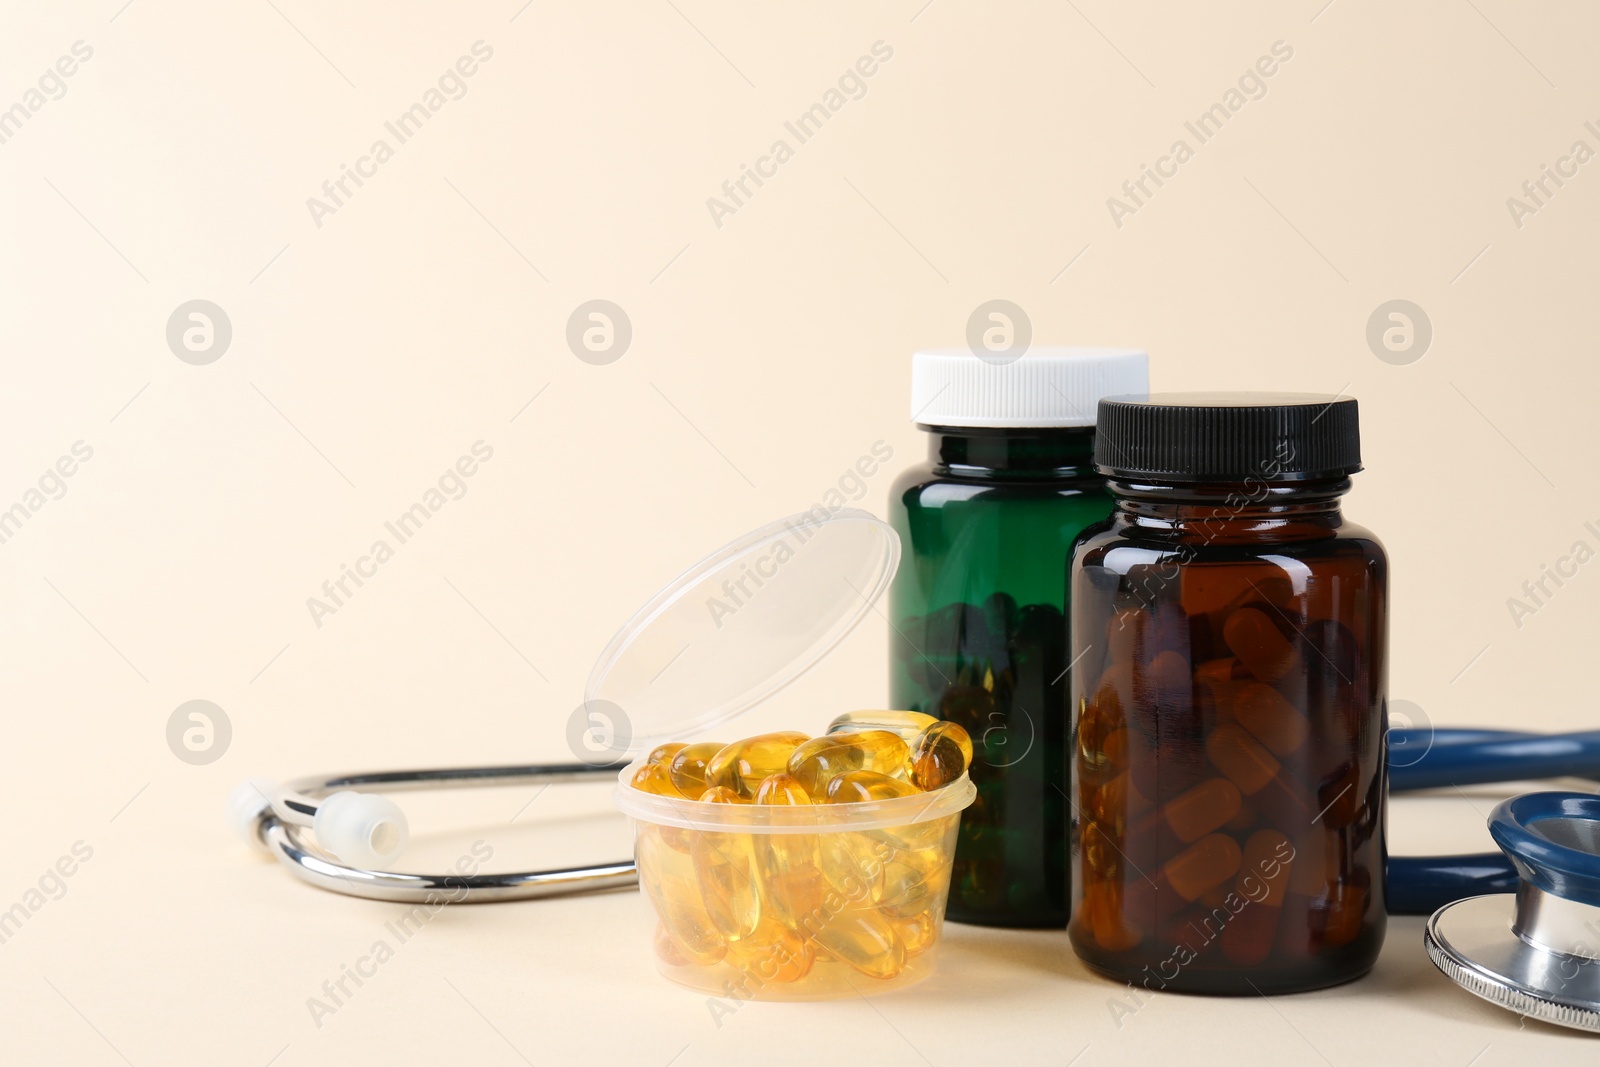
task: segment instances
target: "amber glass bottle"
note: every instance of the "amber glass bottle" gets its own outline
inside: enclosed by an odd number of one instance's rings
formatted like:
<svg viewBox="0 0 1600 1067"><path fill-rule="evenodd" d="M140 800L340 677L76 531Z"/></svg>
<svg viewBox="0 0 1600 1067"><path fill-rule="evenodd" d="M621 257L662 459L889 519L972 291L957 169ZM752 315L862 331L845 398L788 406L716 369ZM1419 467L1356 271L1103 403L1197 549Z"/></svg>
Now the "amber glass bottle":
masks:
<svg viewBox="0 0 1600 1067"><path fill-rule="evenodd" d="M1196 394L1102 401L1095 458L1116 499L1109 525L1078 542L1071 568L1072 702L1072 944L1096 971L1155 990L1244 994L1309 990L1361 976L1377 957L1384 933L1386 556L1374 535L1343 520L1339 503L1360 465L1356 401L1300 394Z"/></svg>

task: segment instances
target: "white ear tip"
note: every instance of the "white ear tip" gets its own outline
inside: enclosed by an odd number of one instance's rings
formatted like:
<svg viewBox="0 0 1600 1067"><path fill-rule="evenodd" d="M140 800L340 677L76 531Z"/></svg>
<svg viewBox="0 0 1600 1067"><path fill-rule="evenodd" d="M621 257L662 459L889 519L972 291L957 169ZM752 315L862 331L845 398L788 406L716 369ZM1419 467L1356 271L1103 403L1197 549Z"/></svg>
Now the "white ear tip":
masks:
<svg viewBox="0 0 1600 1067"><path fill-rule="evenodd" d="M320 844L345 864L374 870L386 870L403 852L409 840L409 827L403 812L392 800L380 795L341 791L324 798L319 804L312 828Z"/></svg>
<svg viewBox="0 0 1600 1067"><path fill-rule="evenodd" d="M228 796L228 817L230 826L239 837L248 843L256 845L261 844L258 832L259 818L272 804L272 799L278 788L276 783L266 778L252 778L240 783Z"/></svg>

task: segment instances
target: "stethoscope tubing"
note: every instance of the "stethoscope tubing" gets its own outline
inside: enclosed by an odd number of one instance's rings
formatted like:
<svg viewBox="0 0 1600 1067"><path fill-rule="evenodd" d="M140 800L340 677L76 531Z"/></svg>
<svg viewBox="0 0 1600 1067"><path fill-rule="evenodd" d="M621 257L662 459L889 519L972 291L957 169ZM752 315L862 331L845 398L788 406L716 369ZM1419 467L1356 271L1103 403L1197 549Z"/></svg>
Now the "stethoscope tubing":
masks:
<svg viewBox="0 0 1600 1067"><path fill-rule="evenodd" d="M633 887L639 880L633 859L573 868L475 875L430 875L371 870L343 864L304 840L305 829L269 810L261 816L256 830L263 845L291 872L310 885L363 898L402 903L484 903L542 898ZM1435 729L1414 727L1389 730L1389 790L1390 794L1510 781L1566 777L1600 779L1600 730L1556 735L1482 729ZM313 815L317 801L337 791L396 792L487 787L546 786L587 781L616 774L624 765L571 763L422 769L305 777L284 784L289 806L298 815ZM1385 870L1387 908L1390 914L1427 915L1451 901L1481 894L1512 892L1519 882L1515 868L1502 852L1420 857L1390 856Z"/></svg>
<svg viewBox="0 0 1600 1067"><path fill-rule="evenodd" d="M1391 793L1521 780L1600 777L1600 730L1558 734L1537 734L1512 731L1398 728L1389 732L1389 787Z"/></svg>
<svg viewBox="0 0 1600 1067"><path fill-rule="evenodd" d="M504 902L630 888L638 884L638 875L633 858L583 867L491 874L415 874L367 869L344 864L303 841L304 828L280 817L269 808L260 818L256 831L261 842L285 868L306 883L324 889L370 900L427 905ZM336 792L405 792L492 787L544 786L591 781L615 775L625 764L611 763L595 765L576 763L422 769L305 777L283 784L289 806L302 815L315 814L314 802Z"/></svg>
<svg viewBox="0 0 1600 1067"><path fill-rule="evenodd" d="M1394 727L1388 733L1390 794L1547 778L1600 778L1600 731L1549 734L1487 729ZM1389 856L1386 867L1386 906L1391 915L1430 915L1452 901L1479 895L1514 892L1519 880L1517 869L1503 852L1415 857Z"/></svg>

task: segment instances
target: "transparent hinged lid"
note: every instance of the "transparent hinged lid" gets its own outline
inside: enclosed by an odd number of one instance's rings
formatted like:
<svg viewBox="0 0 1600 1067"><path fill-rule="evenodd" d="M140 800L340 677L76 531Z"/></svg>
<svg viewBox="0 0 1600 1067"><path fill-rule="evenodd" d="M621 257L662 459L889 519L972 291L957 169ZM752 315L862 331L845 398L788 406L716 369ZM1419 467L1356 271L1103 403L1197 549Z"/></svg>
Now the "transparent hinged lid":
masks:
<svg viewBox="0 0 1600 1067"><path fill-rule="evenodd" d="M901 550L898 536L888 524L860 509L816 509L763 526L725 545L671 581L625 623L598 658L585 688L586 706L604 709L626 727L627 742L618 730L617 755L637 756L660 742L689 739L748 710L784 688L821 660L871 611L894 574Z"/></svg>

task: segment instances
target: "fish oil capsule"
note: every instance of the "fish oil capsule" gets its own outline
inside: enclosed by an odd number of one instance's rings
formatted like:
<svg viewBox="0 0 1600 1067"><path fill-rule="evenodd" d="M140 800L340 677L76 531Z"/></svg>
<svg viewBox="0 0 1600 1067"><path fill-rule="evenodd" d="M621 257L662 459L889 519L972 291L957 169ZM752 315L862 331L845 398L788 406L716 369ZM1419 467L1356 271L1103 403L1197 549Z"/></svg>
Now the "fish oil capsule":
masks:
<svg viewBox="0 0 1600 1067"><path fill-rule="evenodd" d="M1081 908L1083 919L1095 941L1102 947L1112 951L1124 951L1134 948L1144 939L1143 931L1128 920L1127 911L1122 898L1121 885L1111 881L1096 881L1084 886Z"/></svg>
<svg viewBox="0 0 1600 1067"><path fill-rule="evenodd" d="M1282 634L1267 615L1258 608L1243 607L1229 615L1223 627L1223 637L1229 648L1245 665L1256 678L1265 682L1276 682L1290 675L1300 665L1300 658L1294 647Z"/></svg>
<svg viewBox="0 0 1600 1067"><path fill-rule="evenodd" d="M959 820L958 815L901 826L860 832L864 836L882 844L895 852L902 852L919 856L926 855L930 849L943 849L946 838Z"/></svg>
<svg viewBox="0 0 1600 1067"><path fill-rule="evenodd" d="M767 777L761 784L754 797L755 803L787 806L808 805L813 802L809 794L791 774L780 772Z"/></svg>
<svg viewBox="0 0 1600 1067"><path fill-rule="evenodd" d="M665 765L657 761L641 765L630 780L630 785L640 791L676 800L689 800L675 786ZM689 852L689 832L681 828L667 825L659 825L658 830L663 843L674 850L685 853Z"/></svg>
<svg viewBox="0 0 1600 1067"><path fill-rule="evenodd" d="M689 966L691 961L677 946L672 939L665 925L658 921L653 943L657 957L664 963L670 966L676 967Z"/></svg>
<svg viewBox="0 0 1600 1067"><path fill-rule="evenodd" d="M899 853L883 866L883 893L878 900L878 908L890 918L909 918L932 907L934 887L946 880L946 864L936 849L929 848L916 853Z"/></svg>
<svg viewBox="0 0 1600 1067"><path fill-rule="evenodd" d="M852 711L839 715L831 722L827 732L832 733L877 729L890 731L898 735L909 744L922 731L939 721L933 716L914 711L878 710Z"/></svg>
<svg viewBox="0 0 1600 1067"><path fill-rule="evenodd" d="M910 748L910 777L913 784L924 791L937 789L957 780L966 772L972 761L973 749L971 739L966 730L957 724L948 722L934 722L917 735Z"/></svg>
<svg viewBox="0 0 1600 1067"><path fill-rule="evenodd" d="M789 758L796 748L810 738L804 733L786 731L759 735L726 745L706 762L704 773L706 785L730 789L742 800L751 800L765 779L786 769Z"/></svg>
<svg viewBox="0 0 1600 1067"><path fill-rule="evenodd" d="M665 766L656 762L649 762L639 767L630 780L630 784L633 788L652 794L678 799L689 799L678 790Z"/></svg>
<svg viewBox="0 0 1600 1067"><path fill-rule="evenodd" d="M1088 793L1088 811L1094 820L1111 826L1120 831L1127 821L1147 811L1152 803L1134 787L1129 772L1123 772L1102 785L1091 787Z"/></svg>
<svg viewBox="0 0 1600 1067"><path fill-rule="evenodd" d="M646 757L646 763L659 764L669 771L672 759L688 745L684 743L671 742L658 745L649 752Z"/></svg>
<svg viewBox="0 0 1600 1067"><path fill-rule="evenodd" d="M1194 901L1206 891L1234 876L1242 861L1241 849L1233 838L1224 834L1210 834L1163 864L1162 872L1169 885L1186 901Z"/></svg>
<svg viewBox="0 0 1600 1067"><path fill-rule="evenodd" d="M873 771L855 770L836 775L827 785L826 796L827 802L832 804L878 801L918 795L919 791L914 784Z"/></svg>
<svg viewBox="0 0 1600 1067"><path fill-rule="evenodd" d="M749 834L707 831L693 833L690 844L690 854L706 911L718 931L727 939L746 937L754 932L762 914L753 843ZM735 804L740 802L736 794L724 787L711 787L698 798L702 803Z"/></svg>
<svg viewBox="0 0 1600 1067"><path fill-rule="evenodd" d="M833 889L854 904L876 903L885 893L887 863L895 854L894 849L880 841L859 832L830 832L817 835L819 860L824 879Z"/></svg>
<svg viewBox="0 0 1600 1067"><path fill-rule="evenodd" d="M813 798L824 796L828 782L838 775L848 771L867 770L891 777L904 778L908 772L909 749L905 741L895 733L883 730L862 730L830 734L809 740L795 749L788 764L788 773L795 777Z"/></svg>
<svg viewBox="0 0 1600 1067"><path fill-rule="evenodd" d="M927 950L935 942L936 926L932 910L924 910L908 918L890 918L890 924L904 946L907 960Z"/></svg>
<svg viewBox="0 0 1600 1067"><path fill-rule="evenodd" d="M1233 718L1276 756L1290 756L1304 745L1310 733L1310 723L1306 715L1272 687L1258 682L1245 682L1239 688L1233 698Z"/></svg>
<svg viewBox="0 0 1600 1067"><path fill-rule="evenodd" d="M706 910L694 872L687 858L668 849L653 833L641 833L636 844L641 882L657 913L661 925L678 955L699 966L713 966L725 957L728 945Z"/></svg>
<svg viewBox="0 0 1600 1067"><path fill-rule="evenodd" d="M729 943L728 954L730 962L762 982L790 983L802 979L811 971L815 958L812 948L804 939L784 924L770 918L764 918L752 934Z"/></svg>
<svg viewBox="0 0 1600 1067"><path fill-rule="evenodd" d="M684 746L673 755L668 768L673 783L683 795L697 799L708 786L705 775L707 762L726 746L719 742L702 742Z"/></svg>
<svg viewBox="0 0 1600 1067"><path fill-rule="evenodd" d="M778 920L795 930L800 930L805 919L821 906L829 889L822 873L817 837L810 834L756 834L755 851L756 867L761 879L760 894L764 907ZM755 803L759 805L786 806L807 806L813 803L798 782L784 772L765 779L757 791Z"/></svg>
<svg viewBox="0 0 1600 1067"><path fill-rule="evenodd" d="M1093 702L1085 701L1078 714L1075 734L1077 743L1076 753L1080 773L1100 774L1112 771L1106 748L1110 735L1124 728L1120 714L1115 714L1112 709L1097 700Z"/></svg>
<svg viewBox="0 0 1600 1067"><path fill-rule="evenodd" d="M898 976L905 966L906 948L889 921L874 908L842 910L827 920L816 932L815 941L832 956L869 977L887 980Z"/></svg>

